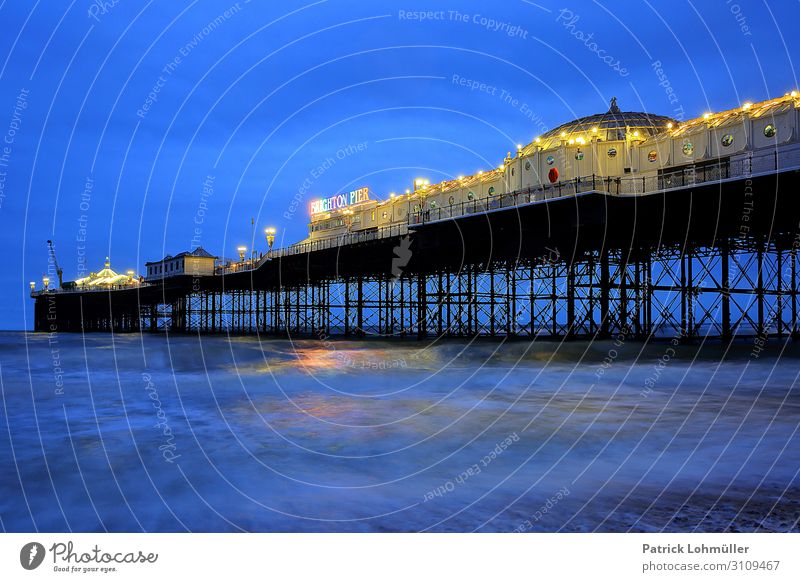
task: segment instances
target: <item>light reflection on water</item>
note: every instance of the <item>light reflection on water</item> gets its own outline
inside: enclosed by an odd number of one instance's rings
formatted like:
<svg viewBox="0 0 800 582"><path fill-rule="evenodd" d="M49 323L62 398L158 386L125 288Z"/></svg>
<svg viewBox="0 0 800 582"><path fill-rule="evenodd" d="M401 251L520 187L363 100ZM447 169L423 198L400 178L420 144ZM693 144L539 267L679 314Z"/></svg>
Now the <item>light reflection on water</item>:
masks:
<svg viewBox="0 0 800 582"><path fill-rule="evenodd" d="M776 361L781 343L754 360L746 341L726 354L723 347L681 347L648 391L644 389L665 344L622 346L610 367L601 366L611 344L448 342L336 342L174 337L105 336L59 336L59 360L64 371L63 394L56 394L52 350L44 335L0 334L3 393L8 429L0 426L4 471L0 481L0 515L7 530L63 530L340 531L481 531L712 530L797 530L800 402L795 384L800 359L793 345ZM559 491L569 491L544 514L536 512Z"/></svg>

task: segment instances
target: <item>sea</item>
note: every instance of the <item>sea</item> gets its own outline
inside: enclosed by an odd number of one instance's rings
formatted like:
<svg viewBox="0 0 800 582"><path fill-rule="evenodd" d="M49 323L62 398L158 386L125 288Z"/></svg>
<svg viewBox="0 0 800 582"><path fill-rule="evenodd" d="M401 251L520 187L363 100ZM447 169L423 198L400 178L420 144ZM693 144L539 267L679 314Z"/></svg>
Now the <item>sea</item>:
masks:
<svg viewBox="0 0 800 582"><path fill-rule="evenodd" d="M181 335L44 334L0 332L0 463L0 527L7 532L659 532L800 532L800 387L800 344L781 339L683 343L674 339L645 343L627 340L558 342L534 340L333 340Z"/></svg>

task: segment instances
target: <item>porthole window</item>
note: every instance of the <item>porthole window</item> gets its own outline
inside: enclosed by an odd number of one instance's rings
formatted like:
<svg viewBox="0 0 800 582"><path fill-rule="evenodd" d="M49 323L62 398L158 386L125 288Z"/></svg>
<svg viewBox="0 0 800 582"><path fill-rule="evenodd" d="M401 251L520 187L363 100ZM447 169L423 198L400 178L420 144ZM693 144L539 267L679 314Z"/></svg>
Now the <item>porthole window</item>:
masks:
<svg viewBox="0 0 800 582"><path fill-rule="evenodd" d="M607 150L607 154L609 158L613 158L616 157L617 153L617 149L613 147L611 147Z"/></svg>
<svg viewBox="0 0 800 582"><path fill-rule="evenodd" d="M495 193L495 189L493 186L488 189L488 193L489 195L493 195Z"/></svg>
<svg viewBox="0 0 800 582"><path fill-rule="evenodd" d="M547 165L553 165L555 161L554 157L552 155L548 155L550 156L547 156L546 161Z"/></svg>
<svg viewBox="0 0 800 582"><path fill-rule="evenodd" d="M721 143L723 147L729 147L733 144L734 140L734 138L732 134L724 134L721 139Z"/></svg>
<svg viewBox="0 0 800 582"><path fill-rule="evenodd" d="M777 132L775 127L773 124L769 124L765 126L764 131L764 136L768 138L774 138Z"/></svg>
<svg viewBox="0 0 800 582"><path fill-rule="evenodd" d="M469 191L467 196L469 201L474 200L475 197L474 192L470 191Z"/></svg>
<svg viewBox="0 0 800 582"><path fill-rule="evenodd" d="M658 152L655 150L651 150L648 154L648 158L649 162L656 162L658 158Z"/></svg>
<svg viewBox="0 0 800 582"><path fill-rule="evenodd" d="M525 164L525 169L526 171L530 171L531 169L531 165L530 161L526 161Z"/></svg>
<svg viewBox="0 0 800 582"><path fill-rule="evenodd" d="M454 196L451 195L449 198L449 204L452 205L454 204L455 200Z"/></svg>
<svg viewBox="0 0 800 582"><path fill-rule="evenodd" d="M584 159L584 154L582 151L578 151L575 155L575 159L578 161L580 161Z"/></svg>
<svg viewBox="0 0 800 582"><path fill-rule="evenodd" d="M683 145L682 150L684 155L686 156L690 156L693 154L694 148L693 144L690 142L685 142Z"/></svg>

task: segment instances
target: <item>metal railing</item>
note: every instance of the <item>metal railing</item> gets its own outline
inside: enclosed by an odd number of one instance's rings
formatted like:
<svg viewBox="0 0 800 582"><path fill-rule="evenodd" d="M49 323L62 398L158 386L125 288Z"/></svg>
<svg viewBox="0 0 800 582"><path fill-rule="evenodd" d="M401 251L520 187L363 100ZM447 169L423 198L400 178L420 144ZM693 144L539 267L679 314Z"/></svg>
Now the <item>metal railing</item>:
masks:
<svg viewBox="0 0 800 582"><path fill-rule="evenodd" d="M409 213L408 220L409 225L417 225L501 209L591 192L601 192L613 195L632 195L658 192L726 179L800 167L800 148L780 152L776 150L756 156L749 155L734 159L721 159L715 162L690 165L671 171L660 171L657 175L621 177L599 177L594 174L565 181L528 188L461 203Z"/></svg>
<svg viewBox="0 0 800 582"><path fill-rule="evenodd" d="M358 232L353 232L323 240L297 244L281 249L276 249L267 253L258 259L253 259L216 268L217 275L256 270L268 261L285 257L354 244L404 235L408 233L408 224L397 225Z"/></svg>
<svg viewBox="0 0 800 582"><path fill-rule="evenodd" d="M97 292L104 292L120 290L128 290L137 289L150 286L152 284L144 281L137 284L98 286L76 286L67 288L53 287L46 289L39 289L30 292L31 297L47 294L78 293Z"/></svg>

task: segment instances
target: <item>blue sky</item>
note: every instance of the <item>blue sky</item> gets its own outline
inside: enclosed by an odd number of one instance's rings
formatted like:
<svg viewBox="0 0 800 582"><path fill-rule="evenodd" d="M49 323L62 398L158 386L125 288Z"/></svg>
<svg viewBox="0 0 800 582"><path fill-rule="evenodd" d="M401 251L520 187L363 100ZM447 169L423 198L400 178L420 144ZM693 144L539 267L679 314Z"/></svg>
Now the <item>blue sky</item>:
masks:
<svg viewBox="0 0 800 582"><path fill-rule="evenodd" d="M26 282L40 279L47 266L46 239L54 239L66 279L74 278L83 266L96 271L107 254L116 270L142 269L145 261L190 248L193 238L214 254L232 256L239 244L251 245L251 217L257 226L256 249L265 247L261 233L267 224L279 228L279 243L287 244L305 237L309 201L365 185L379 196L408 187L415 175L437 180L498 165L507 151L572 118L607 110L610 97L617 96L621 107L686 118L785 93L797 86L798 38L791 32L800 12L797 1L687 2L683 0L631 2L392 2L376 1L258 2L26 1L0 2L0 155L0 230L6 263L0 274L3 296L0 329L31 328L31 305Z"/></svg>

